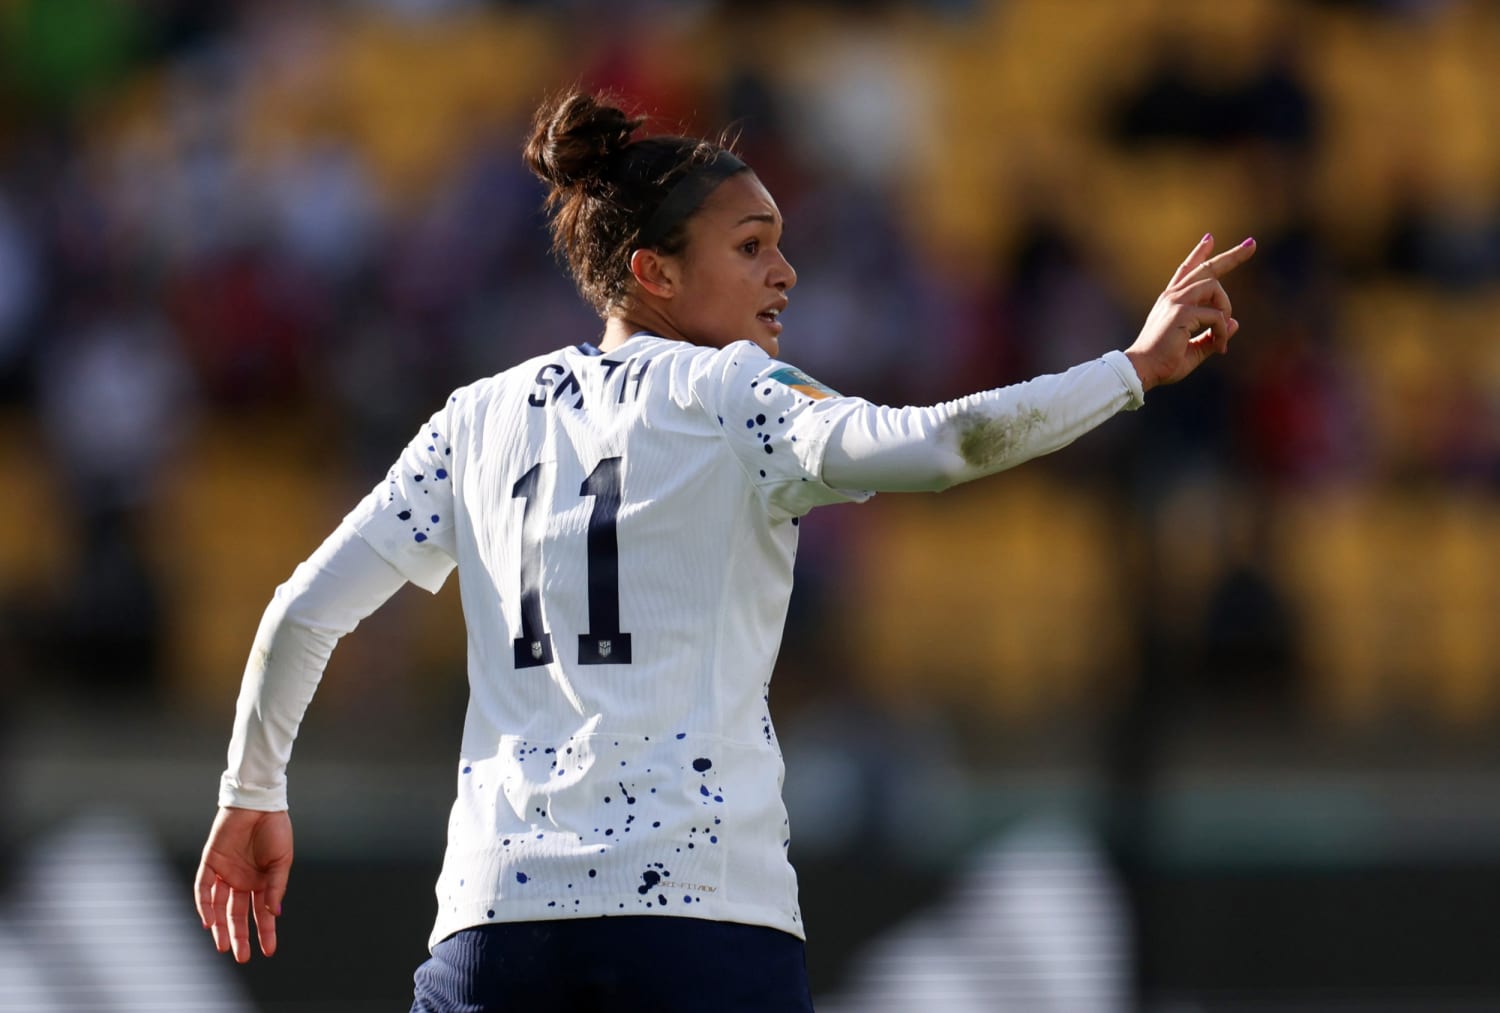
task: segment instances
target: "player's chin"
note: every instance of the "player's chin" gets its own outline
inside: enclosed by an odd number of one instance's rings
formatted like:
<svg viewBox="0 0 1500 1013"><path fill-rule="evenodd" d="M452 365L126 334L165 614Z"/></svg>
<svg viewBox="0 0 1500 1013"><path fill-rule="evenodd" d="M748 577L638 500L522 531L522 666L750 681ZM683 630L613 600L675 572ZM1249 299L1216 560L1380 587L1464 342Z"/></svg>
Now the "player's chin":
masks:
<svg viewBox="0 0 1500 1013"><path fill-rule="evenodd" d="M776 334L770 333L765 328L751 336L752 342L762 349L770 356L774 358L779 355L779 339Z"/></svg>

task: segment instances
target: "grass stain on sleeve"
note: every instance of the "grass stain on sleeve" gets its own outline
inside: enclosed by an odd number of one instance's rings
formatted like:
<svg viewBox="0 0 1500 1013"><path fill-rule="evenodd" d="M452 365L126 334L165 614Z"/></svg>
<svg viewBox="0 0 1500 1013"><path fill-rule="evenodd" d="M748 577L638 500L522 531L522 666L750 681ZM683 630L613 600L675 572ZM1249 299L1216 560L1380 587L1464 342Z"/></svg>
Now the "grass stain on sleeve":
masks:
<svg viewBox="0 0 1500 1013"><path fill-rule="evenodd" d="M1035 430L1046 423L1046 413L1035 407L1021 410L1012 415L994 417L972 412L956 417L952 423L957 433L959 454L969 467L982 471L993 467L1024 445Z"/></svg>

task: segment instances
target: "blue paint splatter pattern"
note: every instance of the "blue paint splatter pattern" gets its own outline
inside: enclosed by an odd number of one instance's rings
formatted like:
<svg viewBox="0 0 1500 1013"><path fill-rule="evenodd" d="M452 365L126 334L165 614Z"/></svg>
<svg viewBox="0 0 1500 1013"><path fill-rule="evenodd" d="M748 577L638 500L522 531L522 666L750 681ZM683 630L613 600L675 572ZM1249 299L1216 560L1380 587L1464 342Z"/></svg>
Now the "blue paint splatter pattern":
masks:
<svg viewBox="0 0 1500 1013"><path fill-rule="evenodd" d="M716 419L728 421L720 427L751 480L775 514L790 522L817 505L866 499L870 494L855 490L835 490L823 485L820 476L826 426L841 416L865 405L861 399L844 397L787 365L762 357L758 370L738 383L726 383L721 390L724 401L712 406ZM754 359L746 359L745 368L757 365Z"/></svg>
<svg viewBox="0 0 1500 1013"><path fill-rule="evenodd" d="M453 498L451 485L448 481L452 464L452 447L442 435L436 415L424 433L419 433L387 475L387 504L401 523L409 526L412 543L423 544L433 537L435 530L445 530L443 520L445 513L451 516Z"/></svg>
<svg viewBox="0 0 1500 1013"><path fill-rule="evenodd" d="M707 913L699 917L725 917L715 904L724 888L724 849L730 845L734 796L723 779L722 742L716 737L675 731L651 736L576 734L556 741L506 736L497 754L464 756L456 766L460 805L486 806L486 822L509 828L495 838L492 858L455 867L454 878L438 880L443 909L456 923L617 914L679 914L692 907ZM598 785L592 819L580 831L574 815L554 812L558 771L592 771L610 778L587 782ZM784 818L773 834L765 827L764 836L772 848L787 838ZM641 856L642 863L621 868L624 856ZM476 868L493 869L493 879L476 872Z"/></svg>
<svg viewBox="0 0 1500 1013"><path fill-rule="evenodd" d="M347 518L376 549L415 583L435 591L451 569L457 552L454 540L454 488L455 450L447 434L451 425L449 414L459 402L457 393L447 407L435 414L411 439L385 477Z"/></svg>

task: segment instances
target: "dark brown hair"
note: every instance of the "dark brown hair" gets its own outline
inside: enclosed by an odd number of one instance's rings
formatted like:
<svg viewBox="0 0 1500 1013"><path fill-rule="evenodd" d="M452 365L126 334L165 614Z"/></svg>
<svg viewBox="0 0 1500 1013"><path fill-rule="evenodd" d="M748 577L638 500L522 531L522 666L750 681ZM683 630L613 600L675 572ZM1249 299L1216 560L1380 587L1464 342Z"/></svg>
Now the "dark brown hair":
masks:
<svg viewBox="0 0 1500 1013"><path fill-rule="evenodd" d="M546 202L555 253L565 261L581 294L602 316L621 303L629 288L631 253L642 244L642 233L674 187L697 168L711 166L729 152L725 144L675 135L634 136L647 120L627 115L613 97L569 91L541 103L523 156L529 169L551 187ZM649 245L667 254L680 253L685 243L685 217L668 228Z"/></svg>

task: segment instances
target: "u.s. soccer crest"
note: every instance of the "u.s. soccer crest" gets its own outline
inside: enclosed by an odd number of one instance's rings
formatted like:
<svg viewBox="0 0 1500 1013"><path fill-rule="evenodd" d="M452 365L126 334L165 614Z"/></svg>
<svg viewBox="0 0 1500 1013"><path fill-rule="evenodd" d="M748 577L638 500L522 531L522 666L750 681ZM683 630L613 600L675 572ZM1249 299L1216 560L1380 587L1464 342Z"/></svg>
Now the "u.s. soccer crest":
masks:
<svg viewBox="0 0 1500 1013"><path fill-rule="evenodd" d="M533 658L540 660L543 655L543 645L541 641L532 641L530 648L530 652Z"/></svg>
<svg viewBox="0 0 1500 1013"><path fill-rule="evenodd" d="M611 640L607 639L598 640L598 652L600 657L608 657L611 653L613 644Z"/></svg>

